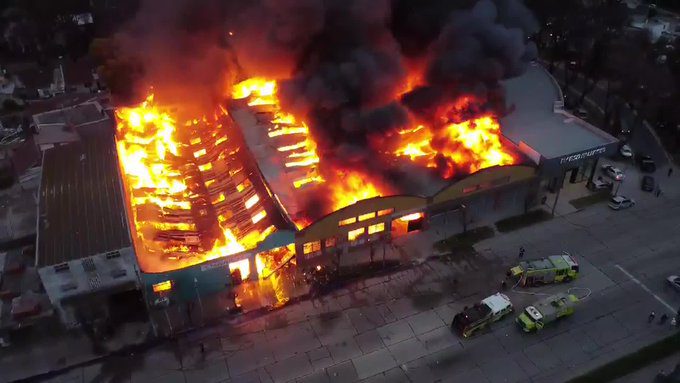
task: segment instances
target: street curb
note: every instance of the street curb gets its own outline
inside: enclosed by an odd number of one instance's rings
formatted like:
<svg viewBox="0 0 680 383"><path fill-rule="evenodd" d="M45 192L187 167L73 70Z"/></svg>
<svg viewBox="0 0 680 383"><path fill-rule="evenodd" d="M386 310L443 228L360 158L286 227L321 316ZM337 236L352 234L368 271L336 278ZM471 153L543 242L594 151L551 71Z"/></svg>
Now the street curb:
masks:
<svg viewBox="0 0 680 383"><path fill-rule="evenodd" d="M675 165L675 162L672 156L670 156L668 152L662 143L660 138L655 130L647 120L643 120L643 124L645 128L649 130L651 134L654 138L657 143L662 149L663 152L666 157L669 164L669 166L671 166ZM633 111L634 114L637 115L637 111Z"/></svg>

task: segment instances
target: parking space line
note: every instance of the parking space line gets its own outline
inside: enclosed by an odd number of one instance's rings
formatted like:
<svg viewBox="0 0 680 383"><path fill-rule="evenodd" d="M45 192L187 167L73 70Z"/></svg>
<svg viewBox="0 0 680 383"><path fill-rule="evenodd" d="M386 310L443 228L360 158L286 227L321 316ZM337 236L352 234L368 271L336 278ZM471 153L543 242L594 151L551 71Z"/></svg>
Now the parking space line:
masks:
<svg viewBox="0 0 680 383"><path fill-rule="evenodd" d="M659 302L667 308L668 308L672 315L676 315L676 309L665 301L663 299L653 292L644 284L622 267L616 263L615 267L619 269L622 272L635 283L641 287L645 291L651 295Z"/></svg>

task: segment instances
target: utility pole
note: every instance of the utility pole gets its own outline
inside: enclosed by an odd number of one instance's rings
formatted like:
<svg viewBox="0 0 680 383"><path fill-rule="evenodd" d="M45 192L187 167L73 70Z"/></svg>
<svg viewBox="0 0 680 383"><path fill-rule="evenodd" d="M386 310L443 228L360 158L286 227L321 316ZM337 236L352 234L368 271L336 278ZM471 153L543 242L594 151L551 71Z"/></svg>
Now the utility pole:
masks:
<svg viewBox="0 0 680 383"><path fill-rule="evenodd" d="M554 218L556 206L558 202L563 185L565 173L564 170L561 170L560 175L558 179L559 186L557 192L554 204L553 205L551 213Z"/></svg>
<svg viewBox="0 0 680 383"><path fill-rule="evenodd" d="M467 221L466 210L467 208L465 204L461 204L460 206L461 208L462 218L463 228L463 232L466 233L467 231Z"/></svg>
<svg viewBox="0 0 680 383"><path fill-rule="evenodd" d="M198 288L198 281L196 277L194 277L194 285L197 297L199 304L200 311L201 315L201 320L202 324L205 324L204 314L201 296L200 296Z"/></svg>

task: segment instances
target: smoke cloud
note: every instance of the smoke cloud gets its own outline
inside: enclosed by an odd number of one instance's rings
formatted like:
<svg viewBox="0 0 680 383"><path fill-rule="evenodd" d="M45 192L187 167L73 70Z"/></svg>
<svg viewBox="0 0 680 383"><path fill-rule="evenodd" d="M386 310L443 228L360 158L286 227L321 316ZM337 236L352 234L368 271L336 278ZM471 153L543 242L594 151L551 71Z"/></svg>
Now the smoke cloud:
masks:
<svg viewBox="0 0 680 383"><path fill-rule="evenodd" d="M120 40L124 48L138 56L145 67L145 81L140 86L154 85L159 96L181 104L211 105L224 96L229 82L239 77L265 76L279 79L279 97L284 109L305 118L319 144L318 150L325 160L368 157L370 136L409 125L411 119L435 119L443 107L464 95L473 95L484 102L494 101L503 105L500 81L521 74L528 62L536 57L536 48L528 38L538 27L531 13L520 0L223 0L178 1L143 0L140 12ZM422 75L416 88L405 94L408 77L412 67L421 68Z"/></svg>
<svg viewBox="0 0 680 383"><path fill-rule="evenodd" d="M205 112L207 106L214 105L218 100L222 99L230 81L231 74L235 72L234 60L231 53L227 48L223 25L226 13L224 3L218 0L202 0L198 1L186 0L169 1L157 0L143 0L134 18L120 35L116 35L116 43L126 55L134 57L143 67L144 79L135 85L139 99L143 98L152 86L156 97L168 105L182 105L181 111L188 114Z"/></svg>

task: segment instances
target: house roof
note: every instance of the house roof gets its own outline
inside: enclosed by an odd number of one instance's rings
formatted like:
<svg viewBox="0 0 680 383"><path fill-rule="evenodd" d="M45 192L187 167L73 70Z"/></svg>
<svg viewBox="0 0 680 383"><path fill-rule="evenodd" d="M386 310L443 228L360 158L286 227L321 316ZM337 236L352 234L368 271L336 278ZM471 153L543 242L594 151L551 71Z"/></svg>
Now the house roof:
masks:
<svg viewBox="0 0 680 383"><path fill-rule="evenodd" d="M78 141L80 138L73 128L65 125L53 125L51 126L46 126L41 128L35 139L37 145L60 144L74 142Z"/></svg>
<svg viewBox="0 0 680 383"><path fill-rule="evenodd" d="M34 121L36 125L59 124L66 124L74 126L77 126L102 120L103 119L108 119L108 115L105 114L99 104L95 102L88 102L85 103L66 108L54 110L34 115Z"/></svg>
<svg viewBox="0 0 680 383"><path fill-rule="evenodd" d="M72 144L56 147L45 152L39 198L37 263L40 267L52 265L101 253L118 250L130 246L130 241L120 181L117 156L113 136L93 137Z"/></svg>
<svg viewBox="0 0 680 383"><path fill-rule="evenodd" d="M82 135L86 134L88 130L95 130L98 132L106 132L113 122L109 116L101 107L98 103L94 102L86 103L67 108L59 109L33 115L33 119L38 131L36 142L39 144L50 144L71 142L78 141Z"/></svg>
<svg viewBox="0 0 680 383"><path fill-rule="evenodd" d="M97 96L92 94L85 94L82 93L78 94L60 94L48 99L40 100L35 100L29 101L28 106L25 112L30 115L33 115L45 112L68 107L97 99Z"/></svg>

